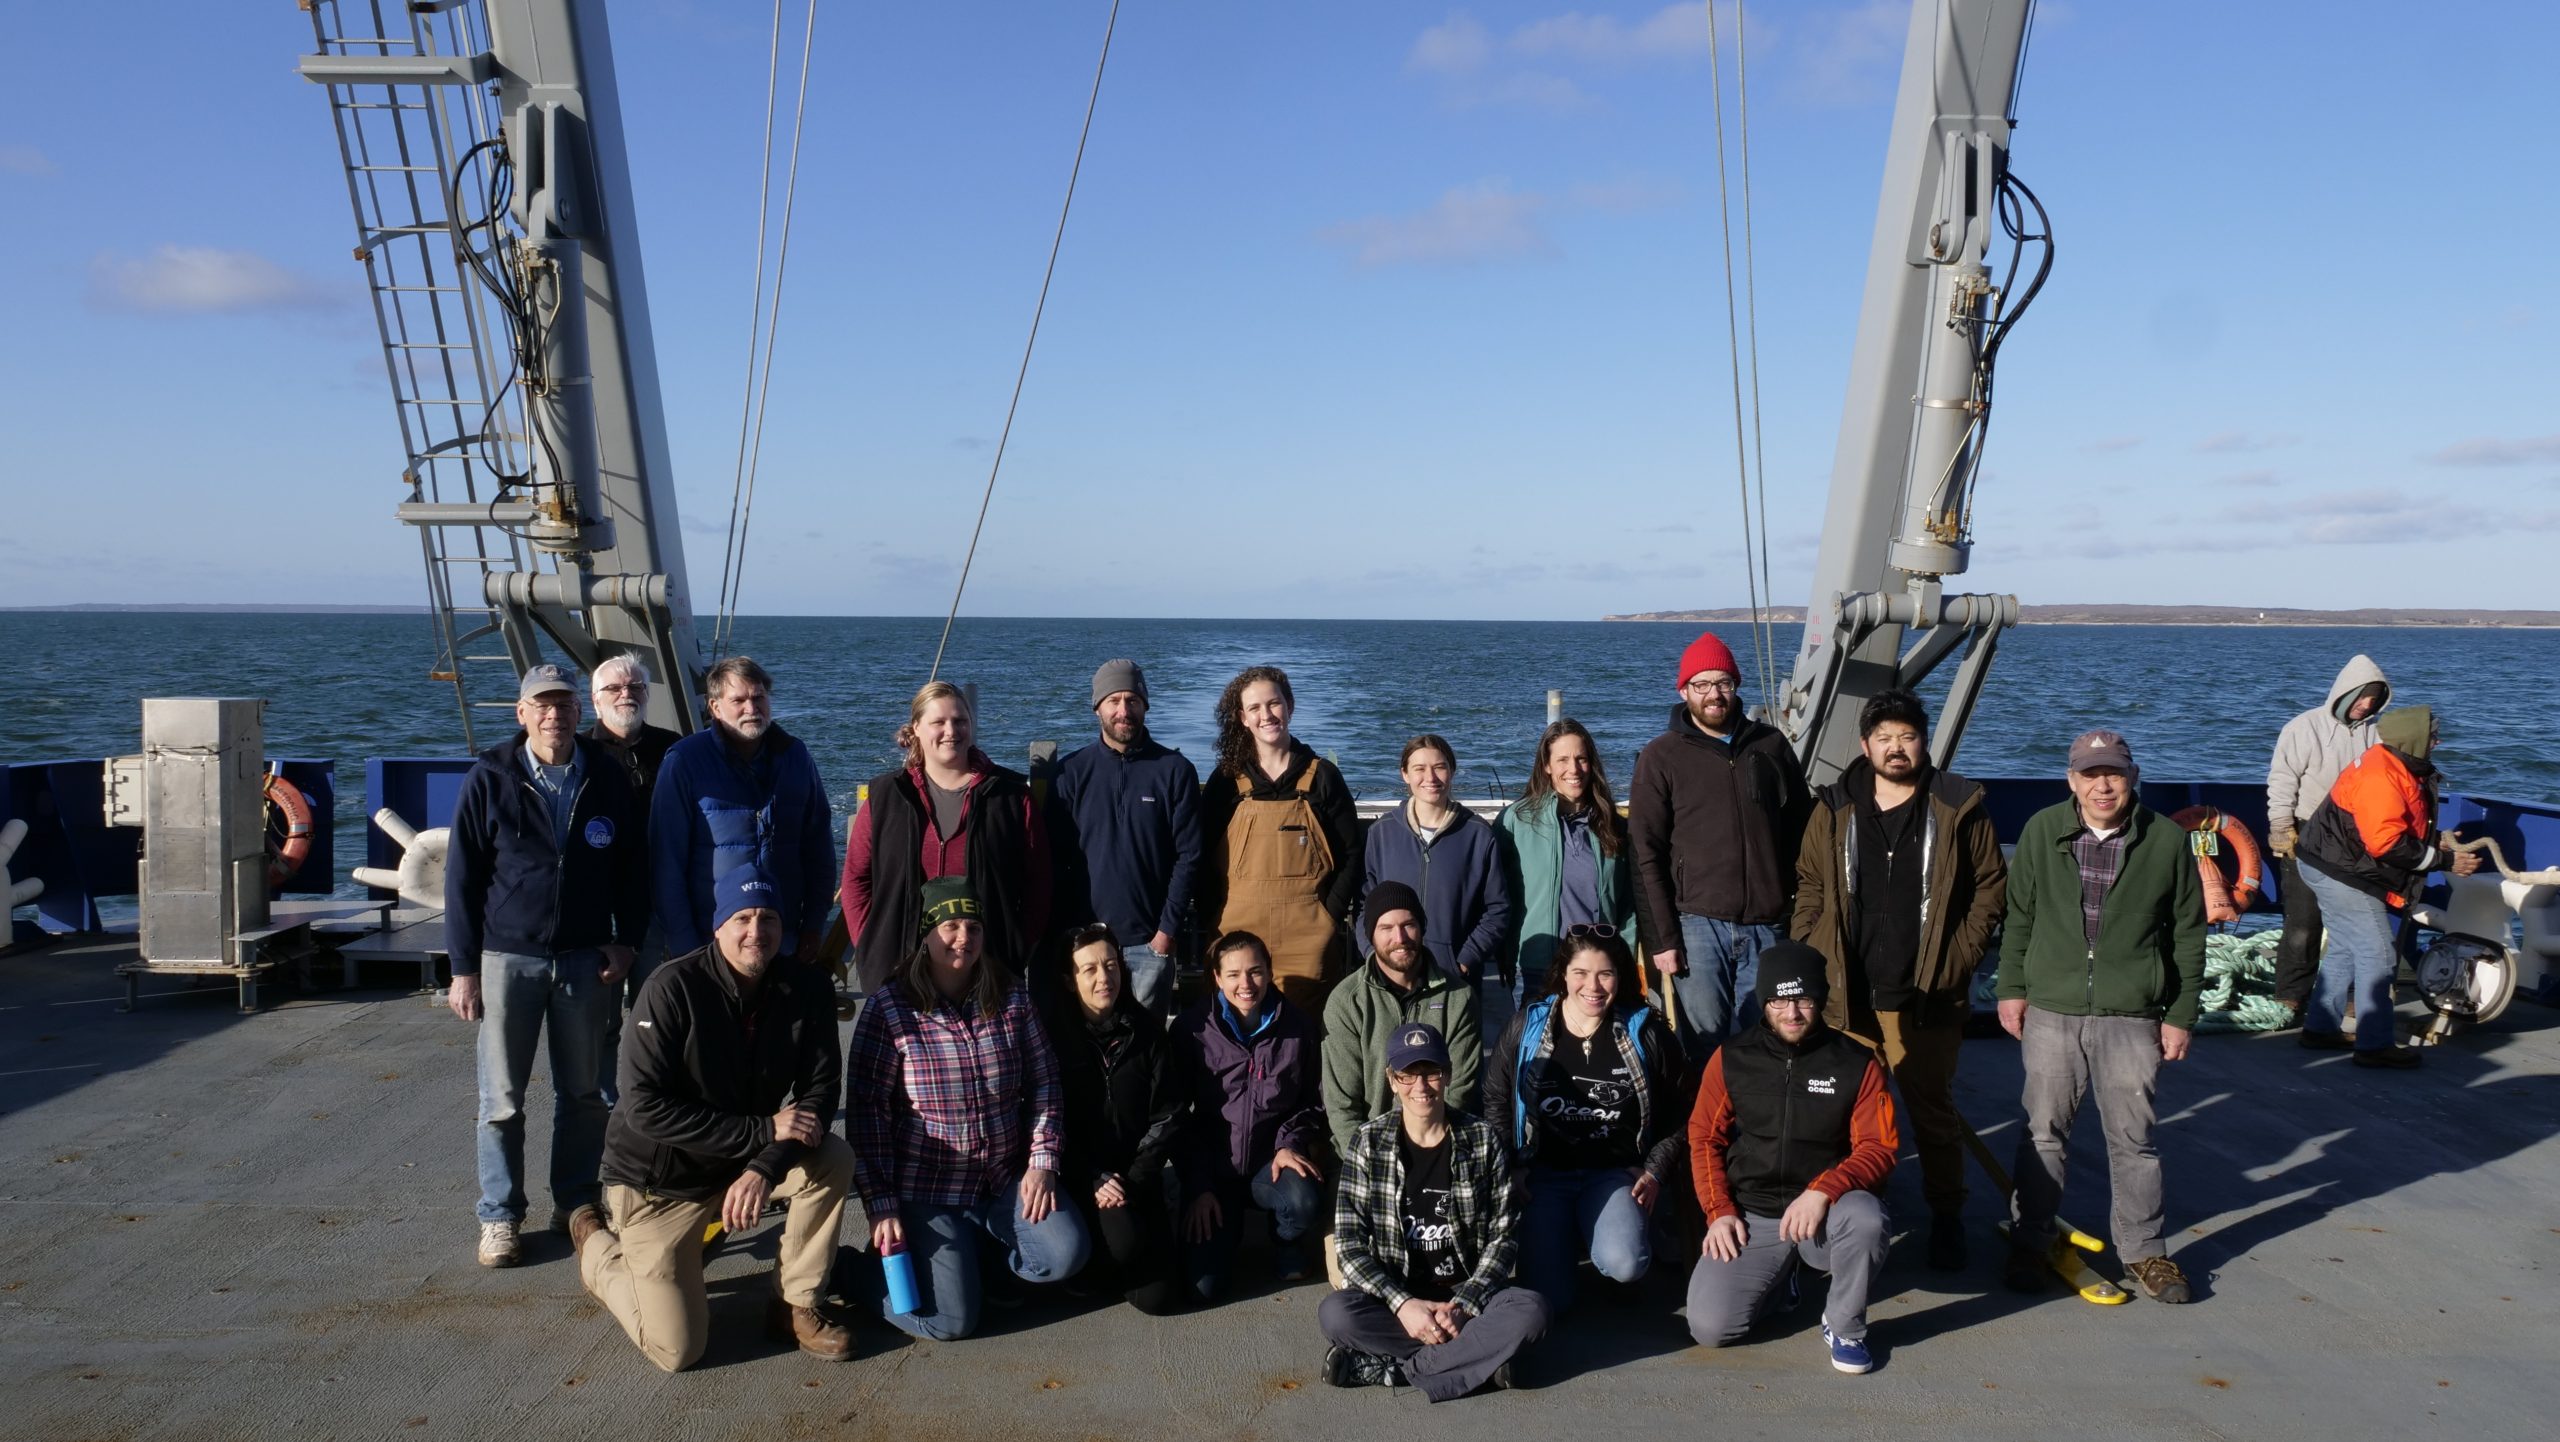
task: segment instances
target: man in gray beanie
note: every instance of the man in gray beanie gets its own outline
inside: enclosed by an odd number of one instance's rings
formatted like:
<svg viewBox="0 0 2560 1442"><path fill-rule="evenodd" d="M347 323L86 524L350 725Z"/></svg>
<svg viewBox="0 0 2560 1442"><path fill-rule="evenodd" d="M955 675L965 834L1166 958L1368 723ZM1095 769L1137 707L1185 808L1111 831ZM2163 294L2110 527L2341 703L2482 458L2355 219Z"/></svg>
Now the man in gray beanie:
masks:
<svg viewBox="0 0 2560 1442"><path fill-rule="evenodd" d="M1172 998L1175 949L1197 876L1202 845L1199 817L1200 783L1195 767L1180 752L1157 744L1147 732L1148 690L1144 672L1135 660L1113 659L1096 669L1091 686L1100 737L1062 760L1052 793L1070 826L1052 829L1066 844L1060 845L1061 909L1067 922L1098 921L1109 926L1127 968L1130 992L1140 1004L1161 1016Z"/></svg>

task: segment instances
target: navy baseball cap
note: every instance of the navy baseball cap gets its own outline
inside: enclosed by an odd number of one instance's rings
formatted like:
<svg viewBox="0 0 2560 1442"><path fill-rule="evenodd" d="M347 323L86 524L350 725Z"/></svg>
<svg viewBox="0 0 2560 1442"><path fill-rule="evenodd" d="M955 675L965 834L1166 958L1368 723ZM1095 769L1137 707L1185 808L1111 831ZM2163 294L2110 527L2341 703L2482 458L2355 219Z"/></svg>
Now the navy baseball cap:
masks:
<svg viewBox="0 0 2560 1442"><path fill-rule="evenodd" d="M1405 1072L1425 1064L1436 1066L1446 1073L1450 1068L1450 1057L1444 1038L1438 1029L1426 1023L1407 1023L1399 1026L1391 1038L1386 1055L1389 1070Z"/></svg>

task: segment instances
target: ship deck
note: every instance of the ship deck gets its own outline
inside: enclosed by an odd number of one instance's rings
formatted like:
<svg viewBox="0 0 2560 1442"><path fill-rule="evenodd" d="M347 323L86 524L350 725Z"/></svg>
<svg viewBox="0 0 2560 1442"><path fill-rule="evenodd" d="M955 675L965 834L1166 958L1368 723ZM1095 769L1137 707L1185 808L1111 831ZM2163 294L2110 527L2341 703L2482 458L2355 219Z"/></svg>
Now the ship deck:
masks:
<svg viewBox="0 0 2560 1442"><path fill-rule="evenodd" d="M1409 1390L1336 1392L1317 1381L1316 1286L1254 1287L1222 1307L1167 1321L1064 1296L990 1314L988 1335L956 1344L912 1344L875 1321L859 1324L857 1360L828 1366L764 1341L759 1323L774 1224L720 1249L710 1269L716 1338L696 1371L659 1374L582 1292L560 1233L529 1232L527 1266L487 1272L472 1260L472 1033L423 993L385 988L290 995L260 1015L239 1015L230 985L147 978L140 1011L118 1012L129 944L88 938L0 960L0 1436L52 1439L527 1435L554 1438L1223 1436L1227 1437L1623 1435L2009 1437L2549 1436L2560 1407L2560 1203L2560 1012L2530 1004L2431 1053L2418 1074L2367 1073L2278 1037L2207 1035L2161 1085L2173 1250L2201 1293L2189 1307L2014 1298L1997 1287L1992 1198L1975 1177L1975 1268L1948 1279L1918 1265L1916 1169L1905 1164L1890 1192L1903 1235L1872 1312L1878 1371L1846 1378L1826 1367L1811 1303L1752 1345L1713 1354L1690 1345L1678 1316L1678 1258L1644 1288L1586 1298L1534 1356L1523 1390L1431 1407ZM1968 1042L1958 1089L1965 1110L2004 1156L2016 1137L2017 1050L2000 1039ZM2065 1215L2104 1225L2103 1155L2085 1118ZM530 1156L548 1145L537 1079Z"/></svg>

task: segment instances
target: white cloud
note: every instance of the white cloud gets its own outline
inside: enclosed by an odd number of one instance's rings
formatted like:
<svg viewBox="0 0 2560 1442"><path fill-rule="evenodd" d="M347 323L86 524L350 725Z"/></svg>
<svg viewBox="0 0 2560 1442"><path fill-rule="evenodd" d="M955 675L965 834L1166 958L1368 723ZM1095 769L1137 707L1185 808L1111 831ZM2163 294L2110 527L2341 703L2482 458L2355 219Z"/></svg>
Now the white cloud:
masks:
<svg viewBox="0 0 2560 1442"><path fill-rule="evenodd" d="M2560 434L2537 437L2511 439L2482 437L2455 443L2430 454L2425 458L2440 465L2483 467L2524 465L2560 461Z"/></svg>
<svg viewBox="0 0 2560 1442"><path fill-rule="evenodd" d="M6 174L33 177L46 177L56 173L56 168L47 156L34 145L19 143L0 144L0 174Z"/></svg>
<svg viewBox="0 0 2560 1442"><path fill-rule="evenodd" d="M1687 60L1707 54L1714 31L1705 0L1671 4L1631 26L1613 17L1572 12L1524 25L1509 38L1508 47L1516 53L1539 57L1556 56L1597 63L1623 63L1664 59Z"/></svg>
<svg viewBox="0 0 2560 1442"><path fill-rule="evenodd" d="M145 256L129 258L106 252L93 257L89 269L88 301L95 308L136 312L196 314L331 310L354 299L353 287L343 289L290 271L252 252L163 244Z"/></svg>
<svg viewBox="0 0 2560 1442"><path fill-rule="evenodd" d="M1407 61L1408 70L1453 75L1470 73L1482 68L1492 55L1493 43L1489 34L1481 24L1463 11L1453 12L1441 23L1425 30L1417 39Z"/></svg>
<svg viewBox="0 0 2560 1442"><path fill-rule="evenodd" d="M1507 179L1495 178L1449 189L1427 208L1412 214L1370 217L1329 226L1316 233L1319 241L1351 247L1356 266L1368 268L1405 264L1473 264L1551 255L1558 251L1541 220L1547 215L1577 212L1628 214L1668 204L1680 194L1677 185L1640 177L1572 186L1560 195L1515 190Z"/></svg>
<svg viewBox="0 0 2560 1442"><path fill-rule="evenodd" d="M1795 81L1808 98L1832 104L1856 104L1890 96L1897 83L1913 8L1902 0L1868 0L1844 10L1806 15L1804 42L1791 48ZM1750 28L1755 36L1763 27L1755 21Z"/></svg>
<svg viewBox="0 0 2560 1442"><path fill-rule="evenodd" d="M2281 483L2281 478L2277 472L2271 469L2255 469L2229 474L2217 479L2214 483L2218 487L2245 489L2262 489L2274 487Z"/></svg>
<svg viewBox="0 0 2560 1442"><path fill-rule="evenodd" d="M1553 253L1555 247L1535 218L1550 202L1542 195L1512 190L1506 180L1494 179L1448 190L1428 208L1409 215L1371 217L1334 225L1319 232L1319 239L1352 247L1354 264L1367 268L1404 264L1469 264Z"/></svg>

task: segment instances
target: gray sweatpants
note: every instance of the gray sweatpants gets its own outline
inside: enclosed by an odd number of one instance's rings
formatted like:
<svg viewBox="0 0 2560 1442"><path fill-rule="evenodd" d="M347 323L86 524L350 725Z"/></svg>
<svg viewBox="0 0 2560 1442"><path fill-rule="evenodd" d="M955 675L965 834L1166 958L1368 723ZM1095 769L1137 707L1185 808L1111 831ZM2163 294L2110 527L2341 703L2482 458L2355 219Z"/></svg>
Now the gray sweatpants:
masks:
<svg viewBox="0 0 2560 1442"><path fill-rule="evenodd" d="M2049 1247L2058 1229L2055 1219L2064 1188L2066 1152L2083 1097L2094 1092L2108 1155L2112 1190L2112 1243L2124 1263L2163 1255L2163 1182L2154 1136L2156 1083L2161 1061L2159 1022L2137 1017L2070 1016L2030 1007L2023 1033L2025 1129L2015 1156L2014 1236L2019 1246Z"/></svg>
<svg viewBox="0 0 2560 1442"><path fill-rule="evenodd" d="M1874 1276L1882 1268L1890 1243L1890 1230L1882 1201L1870 1191L1850 1191L1832 1204L1816 1237L1800 1244L1783 1240L1778 1217L1743 1214L1749 1235L1739 1256L1729 1262L1702 1255L1688 1285L1687 1318L1692 1335L1702 1346L1721 1347L1740 1341L1767 1309L1781 1282L1799 1263L1831 1274L1823 1321L1837 1337L1862 1340L1867 1330L1867 1305Z"/></svg>
<svg viewBox="0 0 2560 1442"><path fill-rule="evenodd" d="M1502 1364L1546 1333L1550 1310L1541 1294L1521 1286L1507 1286L1490 1294L1484 1311L1462 1326L1454 1340L1426 1346L1408 1335L1395 1313L1381 1299L1356 1289L1336 1290L1326 1297L1319 1307L1319 1326L1327 1341L1372 1355L1396 1358L1413 1384L1432 1402L1456 1399L1483 1385Z"/></svg>

